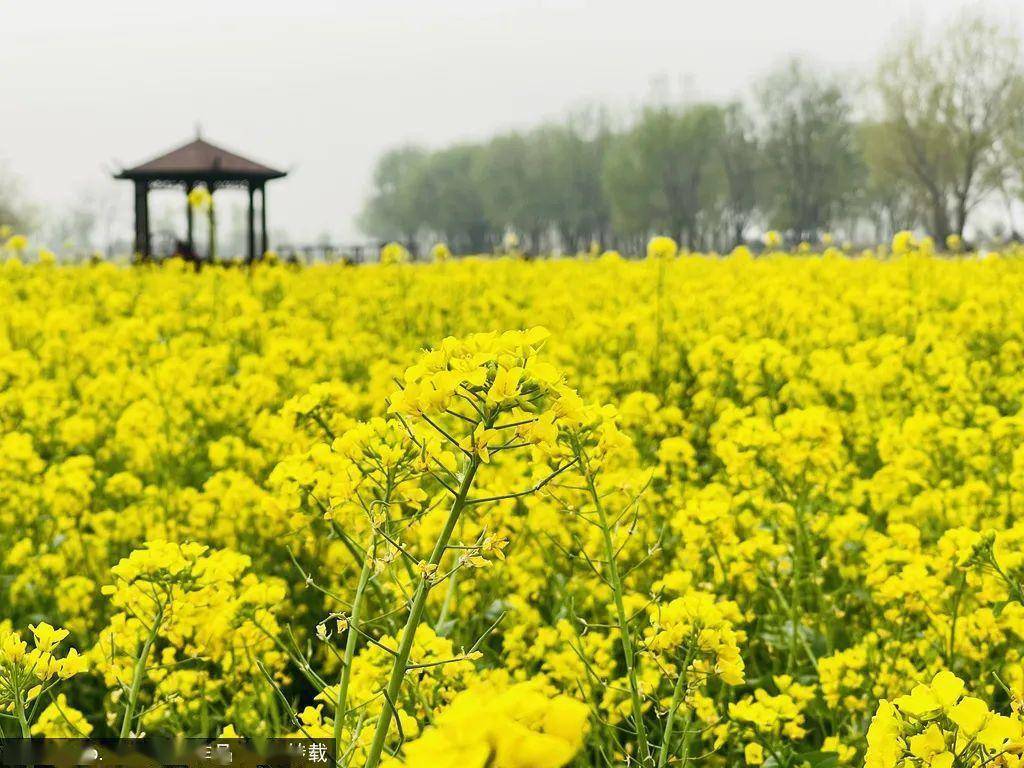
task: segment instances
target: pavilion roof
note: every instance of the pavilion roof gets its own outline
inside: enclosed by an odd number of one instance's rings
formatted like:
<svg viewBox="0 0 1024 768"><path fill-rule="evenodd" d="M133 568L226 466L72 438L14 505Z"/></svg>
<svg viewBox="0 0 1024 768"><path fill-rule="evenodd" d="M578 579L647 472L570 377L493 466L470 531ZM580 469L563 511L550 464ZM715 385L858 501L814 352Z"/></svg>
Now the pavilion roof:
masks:
<svg viewBox="0 0 1024 768"><path fill-rule="evenodd" d="M192 141L137 166L125 169L115 176L120 179L164 181L254 181L274 179L284 177L286 173L236 154L197 137Z"/></svg>

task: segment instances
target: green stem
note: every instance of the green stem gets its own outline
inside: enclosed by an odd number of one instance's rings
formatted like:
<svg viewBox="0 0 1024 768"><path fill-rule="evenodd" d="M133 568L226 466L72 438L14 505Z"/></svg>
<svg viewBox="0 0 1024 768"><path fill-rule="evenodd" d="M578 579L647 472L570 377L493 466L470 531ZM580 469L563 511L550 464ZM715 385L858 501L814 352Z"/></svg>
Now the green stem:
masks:
<svg viewBox="0 0 1024 768"><path fill-rule="evenodd" d="M341 744L342 728L347 717L347 699L352 665L358 640L358 629L361 619L361 608L366 587L373 569L374 559L371 546L366 552L353 602L345 648L339 682L338 695L335 712L334 737L336 746Z"/></svg>
<svg viewBox="0 0 1024 768"><path fill-rule="evenodd" d="M408 617L385 691L385 697L364 768L377 768L393 716L391 706L396 702L404 678L416 632L422 618L431 586L429 579L424 577L420 580L413 598ZM463 510L479 464L479 458L474 455L470 460L447 519L428 561L429 566L439 565Z"/></svg>
<svg viewBox="0 0 1024 768"><path fill-rule="evenodd" d="M799 578L796 571L793 576L792 593L790 600L790 621L791 627L789 649L789 654L787 664L787 671L792 672L796 665L797 650L799 637L798 631L799 613ZM796 568L796 564L794 559L794 568Z"/></svg>
<svg viewBox="0 0 1024 768"><path fill-rule="evenodd" d="M634 724L641 756L640 766L652 766L652 757L643 718L643 710L635 662L636 658L629 631L627 614L624 606L623 587L616 560L616 552L607 516L595 485L593 475L580 447L577 442L575 447L578 460L583 468L588 490L599 517L599 523L603 536L610 585L612 589L620 634L620 640L625 660L627 676L629 680Z"/></svg>
<svg viewBox="0 0 1024 768"><path fill-rule="evenodd" d="M16 696L17 707L16 707L22 738L31 738L31 730L25 714L25 703L21 697L21 691Z"/></svg>
<svg viewBox="0 0 1024 768"><path fill-rule="evenodd" d="M120 734L121 739L129 738L137 702L149 655L154 644L164 617L164 606L161 605L154 619L153 627L141 649L134 668L133 677Z"/></svg>
<svg viewBox="0 0 1024 768"><path fill-rule="evenodd" d="M687 653L674 688L670 707L667 719L658 761L658 768L664 768L667 764L675 719L680 702L686 690L686 680L687 670L693 661L697 641L694 637L688 646ZM685 756L679 765L684 766L686 760ZM690 715L688 711L686 726L688 726Z"/></svg>
<svg viewBox="0 0 1024 768"><path fill-rule="evenodd" d="M998 563L993 555L990 559L991 565L1000 577L1002 578L1008 589L1016 600L1024 606L1024 593L1019 582L1014 579L1011 579Z"/></svg>

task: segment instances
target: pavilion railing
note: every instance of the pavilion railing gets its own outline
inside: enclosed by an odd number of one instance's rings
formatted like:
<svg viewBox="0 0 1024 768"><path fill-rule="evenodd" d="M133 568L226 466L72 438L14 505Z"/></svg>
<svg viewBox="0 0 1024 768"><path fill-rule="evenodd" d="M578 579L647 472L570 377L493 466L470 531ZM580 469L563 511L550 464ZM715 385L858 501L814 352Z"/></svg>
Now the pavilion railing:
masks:
<svg viewBox="0 0 1024 768"><path fill-rule="evenodd" d="M289 262L307 265L319 263L340 263L359 264L377 261L381 248L385 243L371 243L347 244L324 243L305 245L284 244L279 246L275 246L273 250L281 260ZM409 249L415 261L418 252L414 249Z"/></svg>

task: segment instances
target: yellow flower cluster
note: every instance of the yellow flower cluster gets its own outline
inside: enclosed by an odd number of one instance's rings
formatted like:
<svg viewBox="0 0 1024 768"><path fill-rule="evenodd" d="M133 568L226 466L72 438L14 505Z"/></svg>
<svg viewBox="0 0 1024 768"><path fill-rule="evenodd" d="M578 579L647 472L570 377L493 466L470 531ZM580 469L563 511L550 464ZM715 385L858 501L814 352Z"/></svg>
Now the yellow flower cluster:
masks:
<svg viewBox="0 0 1024 768"><path fill-rule="evenodd" d="M399 243L394 242L390 242L380 249L379 259L381 264L398 264L406 262L410 260L410 255L407 249Z"/></svg>
<svg viewBox="0 0 1024 768"><path fill-rule="evenodd" d="M1024 250L938 257L934 244L907 233L863 258L786 251L782 236L769 232L767 254L692 255L659 238L639 260L610 253L582 260L453 257L435 248L433 263L413 264L394 246L380 265L199 270L178 262L142 266L22 264L22 240L4 245L0 279L0 735L305 734L337 738L342 764L541 766L809 765L1014 766L1024 688L1024 374Z"/></svg>
<svg viewBox="0 0 1024 768"><path fill-rule="evenodd" d="M964 681L949 671L943 670L936 674L930 683L916 685L909 694L901 696L892 701L882 700L868 730L866 768L895 768L900 765L925 765L934 768L950 768L954 765L994 765L1016 768L1024 764L1024 725L1019 716L1020 708L1017 700L1013 717L991 712L985 701L967 694Z"/></svg>
<svg viewBox="0 0 1024 768"><path fill-rule="evenodd" d="M234 690L234 707L243 711L260 671L280 671L285 657L274 647L279 628L276 618L287 589L279 579L259 578L247 572L252 558L227 550L212 550L195 543L178 544L160 540L147 542L109 569L114 583L101 588L113 612L107 626L99 631L97 642L90 655L106 685L112 689L111 700L117 702L125 689L129 692L120 735L141 732L135 728L136 706L148 695L155 706L141 717L145 726L169 725L181 719L186 722L204 709L204 702L194 697L204 689L212 691L229 684ZM177 667L187 659L193 660L187 667ZM211 669L217 672L216 683L212 680Z"/></svg>
<svg viewBox="0 0 1024 768"><path fill-rule="evenodd" d="M744 633L735 631L734 626L742 621L742 616L736 604L731 602L717 603L714 595L693 589L681 597L650 609L654 615L647 633L647 647L653 652L672 658L684 659L695 667L693 671L718 675L726 684L737 685L744 683L743 664L738 644L746 638Z"/></svg>
<svg viewBox="0 0 1024 768"><path fill-rule="evenodd" d="M586 705L566 695L551 696L528 682L505 687L483 684L459 694L433 725L419 737L406 745L404 765L410 768L562 768L576 755L586 738L589 714Z"/></svg>
<svg viewBox="0 0 1024 768"><path fill-rule="evenodd" d="M85 671L87 667L85 659L73 648L69 649L62 658L57 656L58 646L70 635L67 629L57 629L44 622L29 627L32 637L31 648L18 632L5 630L0 625L0 712L17 721L21 728L20 734L27 738L30 734L29 725L33 719L32 715L44 695L48 694L59 684Z"/></svg>

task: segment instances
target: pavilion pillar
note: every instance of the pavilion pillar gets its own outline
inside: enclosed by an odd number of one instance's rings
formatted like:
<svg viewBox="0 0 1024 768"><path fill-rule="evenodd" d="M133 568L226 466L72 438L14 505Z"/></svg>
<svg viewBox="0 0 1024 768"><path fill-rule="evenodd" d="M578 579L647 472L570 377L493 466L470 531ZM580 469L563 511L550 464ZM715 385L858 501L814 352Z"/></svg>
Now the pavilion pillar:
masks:
<svg viewBox="0 0 1024 768"><path fill-rule="evenodd" d="M256 260L255 247L256 249L255 224L255 190L253 182L250 180L247 184L248 198L247 237L247 260L250 265Z"/></svg>
<svg viewBox="0 0 1024 768"><path fill-rule="evenodd" d="M261 256L267 253L269 248L267 229L266 187L265 183L260 183L260 209L261 223L260 227L261 237L260 252Z"/></svg>
<svg viewBox="0 0 1024 768"><path fill-rule="evenodd" d="M194 182L188 182L185 187L186 197L186 215L187 231L186 240L190 258L194 257L195 252L194 235L194 214L190 196L195 187Z"/></svg>
<svg viewBox="0 0 1024 768"><path fill-rule="evenodd" d="M135 239L134 248L135 252L147 258L151 256L150 241L148 198L149 184L145 181L136 180L134 184L135 198Z"/></svg>
<svg viewBox="0 0 1024 768"><path fill-rule="evenodd" d="M207 214L208 218L208 259L211 264L216 262L217 258L217 232L215 202L214 196L216 188L214 180L209 180L205 183L210 194Z"/></svg>

